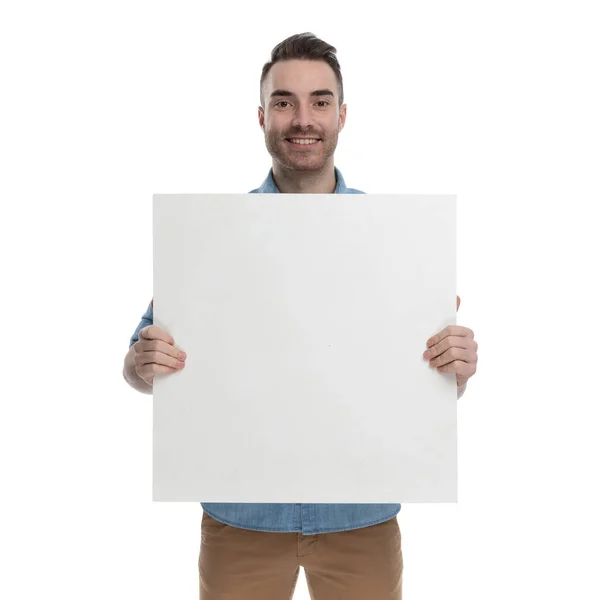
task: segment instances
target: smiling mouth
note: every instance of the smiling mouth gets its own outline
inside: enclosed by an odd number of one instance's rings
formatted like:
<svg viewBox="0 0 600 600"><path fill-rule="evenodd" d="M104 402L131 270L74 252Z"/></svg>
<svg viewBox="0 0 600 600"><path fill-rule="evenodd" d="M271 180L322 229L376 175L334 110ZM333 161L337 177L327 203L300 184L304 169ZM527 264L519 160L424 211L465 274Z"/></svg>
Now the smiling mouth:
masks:
<svg viewBox="0 0 600 600"><path fill-rule="evenodd" d="M295 147L310 147L315 145L322 141L320 138L286 138L286 141Z"/></svg>

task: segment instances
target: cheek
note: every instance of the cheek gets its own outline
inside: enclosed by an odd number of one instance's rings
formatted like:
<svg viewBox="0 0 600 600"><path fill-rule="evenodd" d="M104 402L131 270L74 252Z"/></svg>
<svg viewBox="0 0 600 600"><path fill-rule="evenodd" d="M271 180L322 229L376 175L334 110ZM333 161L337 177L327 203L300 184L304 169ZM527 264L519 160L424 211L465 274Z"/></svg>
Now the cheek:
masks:
<svg viewBox="0 0 600 600"><path fill-rule="evenodd" d="M330 133L330 134L334 134L338 132L339 126L339 120L337 116L333 115L326 120L323 124L323 129Z"/></svg>
<svg viewBox="0 0 600 600"><path fill-rule="evenodd" d="M285 118L281 115L273 115L267 120L265 120L265 124L266 128L272 131L280 131L285 130L288 124Z"/></svg>

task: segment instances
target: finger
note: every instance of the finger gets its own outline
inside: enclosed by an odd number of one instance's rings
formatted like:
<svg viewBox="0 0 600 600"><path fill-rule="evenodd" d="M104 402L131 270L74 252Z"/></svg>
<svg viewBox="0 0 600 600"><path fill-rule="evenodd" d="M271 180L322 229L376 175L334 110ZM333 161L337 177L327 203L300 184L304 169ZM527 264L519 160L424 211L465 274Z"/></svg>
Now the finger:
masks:
<svg viewBox="0 0 600 600"><path fill-rule="evenodd" d="M457 360L468 362L473 359L471 351L453 346L429 362L430 368L439 367Z"/></svg>
<svg viewBox="0 0 600 600"><path fill-rule="evenodd" d="M179 359L159 350L150 349L139 353L135 353L134 358L134 364L139 367L141 367L147 364L151 364L162 365L178 369L182 368L186 365L183 359Z"/></svg>
<svg viewBox="0 0 600 600"><path fill-rule="evenodd" d="M155 375L171 374L178 371L180 369L175 369L167 366L154 364L148 364L141 367L136 367L136 373L149 384L152 385L153 379Z"/></svg>
<svg viewBox="0 0 600 600"><path fill-rule="evenodd" d="M187 356L185 352L166 342L154 339L155 340L143 340L135 343L136 348L135 353L142 353L152 351L158 351L181 360L185 360L186 356Z"/></svg>
<svg viewBox="0 0 600 600"><path fill-rule="evenodd" d="M430 347L438 343L444 339L449 336L474 337L473 331L468 328L462 326L456 325L450 325L445 328L441 331L427 340L426 345Z"/></svg>
<svg viewBox="0 0 600 600"><path fill-rule="evenodd" d="M150 325L141 329L138 335L139 339L152 340L160 340L172 345L174 345L174 341L172 337L166 332L157 326L155 325Z"/></svg>
<svg viewBox="0 0 600 600"><path fill-rule="evenodd" d="M149 364L137 369L138 375L146 379L153 377L156 375L170 374L179 370L163 365Z"/></svg>
<svg viewBox="0 0 600 600"><path fill-rule="evenodd" d="M467 378L471 377L474 374L475 370L474 366L470 363L459 360L452 361L453 362L437 367L437 371L441 373L455 373L464 377Z"/></svg>
<svg viewBox="0 0 600 600"><path fill-rule="evenodd" d="M438 356L452 347L456 347L466 349L472 349L475 342L470 337L460 336L448 336L438 343L430 347L423 353L423 358L432 359Z"/></svg>
<svg viewBox="0 0 600 600"><path fill-rule="evenodd" d="M443 373L454 373L464 375L466 375L468 369L468 365L465 361L455 360L450 363L443 365L437 367L437 371Z"/></svg>

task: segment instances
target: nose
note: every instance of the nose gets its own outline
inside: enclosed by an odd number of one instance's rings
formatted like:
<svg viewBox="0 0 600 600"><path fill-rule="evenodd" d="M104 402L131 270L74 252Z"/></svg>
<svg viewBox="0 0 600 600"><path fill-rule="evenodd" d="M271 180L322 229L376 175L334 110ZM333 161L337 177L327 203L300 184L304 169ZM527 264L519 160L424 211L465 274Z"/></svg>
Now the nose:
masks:
<svg viewBox="0 0 600 600"><path fill-rule="evenodd" d="M299 102L296 107L293 114L292 125L295 127L301 128L303 129L309 126L311 122L310 117L310 110L308 106L301 102Z"/></svg>

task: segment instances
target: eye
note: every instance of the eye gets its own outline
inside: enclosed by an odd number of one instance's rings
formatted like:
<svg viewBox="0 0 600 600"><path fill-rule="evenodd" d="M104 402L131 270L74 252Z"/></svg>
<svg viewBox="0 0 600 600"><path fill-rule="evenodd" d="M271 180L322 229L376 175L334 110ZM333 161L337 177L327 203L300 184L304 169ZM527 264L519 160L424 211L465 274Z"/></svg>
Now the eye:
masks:
<svg viewBox="0 0 600 600"><path fill-rule="evenodd" d="M280 101L276 103L275 106L277 106L281 104L289 104L289 102L285 101Z"/></svg>
<svg viewBox="0 0 600 600"><path fill-rule="evenodd" d="M329 102L327 101L318 101L317 104L325 105L329 105ZM320 106L323 107L325 106Z"/></svg>

